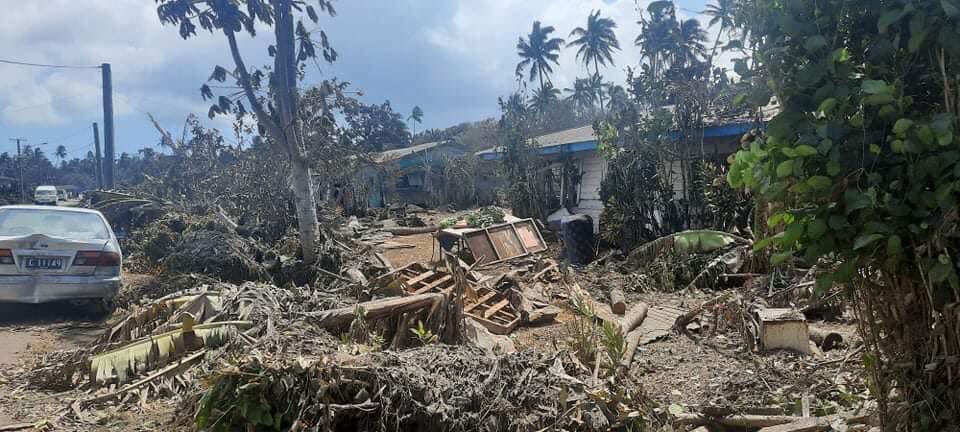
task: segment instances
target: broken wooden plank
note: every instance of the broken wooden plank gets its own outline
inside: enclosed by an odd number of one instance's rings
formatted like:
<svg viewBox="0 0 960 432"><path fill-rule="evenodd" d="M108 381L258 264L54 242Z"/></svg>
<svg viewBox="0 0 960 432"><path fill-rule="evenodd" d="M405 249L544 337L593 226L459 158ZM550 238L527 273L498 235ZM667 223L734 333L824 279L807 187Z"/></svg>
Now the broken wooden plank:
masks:
<svg viewBox="0 0 960 432"><path fill-rule="evenodd" d="M549 265L545 268L533 276L533 277L530 279L535 281L537 280L549 272L555 270L557 270L557 265L558 264L554 263Z"/></svg>
<svg viewBox="0 0 960 432"><path fill-rule="evenodd" d="M436 274L434 271L427 271L420 274L410 279L405 282L410 288L413 288L416 284L429 278Z"/></svg>
<svg viewBox="0 0 960 432"><path fill-rule="evenodd" d="M464 312L469 312L481 305L490 300L498 294L496 291L492 291L477 300L477 302L472 304L465 307Z"/></svg>
<svg viewBox="0 0 960 432"><path fill-rule="evenodd" d="M492 316L510 303L508 299L504 299L494 305L484 312L484 318L488 318Z"/></svg>
<svg viewBox="0 0 960 432"><path fill-rule="evenodd" d="M452 280L453 276L448 274L448 275L442 277L434 281L429 283L423 287L413 292L415 294L421 294L432 290L451 280Z"/></svg>
<svg viewBox="0 0 960 432"><path fill-rule="evenodd" d="M309 318L312 324L320 328L338 328L348 326L353 320L357 305L361 307L366 311L366 318L372 321L392 315L399 315L400 313L425 308L431 308L445 301L445 297L438 293L427 293L403 297L394 297L360 303L342 308L320 311L303 312L302 316Z"/></svg>

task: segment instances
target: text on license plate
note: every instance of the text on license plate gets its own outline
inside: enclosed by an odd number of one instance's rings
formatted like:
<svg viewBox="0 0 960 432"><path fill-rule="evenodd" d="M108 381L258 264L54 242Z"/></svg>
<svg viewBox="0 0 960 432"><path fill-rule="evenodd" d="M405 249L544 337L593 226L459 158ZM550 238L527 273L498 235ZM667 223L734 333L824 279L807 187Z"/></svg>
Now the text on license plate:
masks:
<svg viewBox="0 0 960 432"><path fill-rule="evenodd" d="M25 257L25 268L46 269L61 269L63 265L63 261L62 257L39 257L34 256L30 257Z"/></svg>

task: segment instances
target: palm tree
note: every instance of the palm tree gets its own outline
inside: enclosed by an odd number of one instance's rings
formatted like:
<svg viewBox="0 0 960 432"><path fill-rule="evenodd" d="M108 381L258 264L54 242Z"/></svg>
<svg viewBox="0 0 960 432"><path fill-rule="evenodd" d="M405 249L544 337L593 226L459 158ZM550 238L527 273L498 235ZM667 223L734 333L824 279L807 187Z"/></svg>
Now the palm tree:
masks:
<svg viewBox="0 0 960 432"><path fill-rule="evenodd" d="M590 62L594 63L595 75L599 76L599 65L614 64L612 51L621 49L614 31L616 24L612 19L599 17L600 11L596 10L589 15L586 28L577 27L570 33L570 37L578 37L568 43L567 46L579 46L576 56L577 59L583 62L585 67L589 68ZM603 111L603 98L599 97L601 111Z"/></svg>
<svg viewBox="0 0 960 432"><path fill-rule="evenodd" d="M681 22L675 33L676 39L673 64L677 66L689 66L697 64L701 58L706 56L706 45L707 40L706 33L700 25L699 21L695 19L689 19Z"/></svg>
<svg viewBox="0 0 960 432"><path fill-rule="evenodd" d="M592 110L596 100L596 94L591 86L590 79L586 78L576 78L573 88L567 88L563 89L570 95L566 98L573 103L576 108L578 113L582 115Z"/></svg>
<svg viewBox="0 0 960 432"><path fill-rule="evenodd" d="M657 1L650 4L647 9L650 19L642 17L638 23L641 27L641 32L634 41L641 49L641 54L647 61L650 66L650 75L653 80L658 81L663 71L669 68L672 63L672 54L675 50L676 42L676 21L673 3L668 1Z"/></svg>
<svg viewBox="0 0 960 432"><path fill-rule="evenodd" d="M542 88L534 90L534 91L529 102L529 108L537 113L542 114L551 106L555 103L559 101L560 90L555 87L550 82L546 82Z"/></svg>
<svg viewBox="0 0 960 432"><path fill-rule="evenodd" d="M555 28L551 26L542 27L540 21L535 21L526 41L520 36L517 46L518 54L522 60L518 63L515 73L521 77L523 69L529 67L529 78L531 82L538 76L541 90L544 90L544 76L547 75L545 82L549 82L549 75L552 71L551 62L558 65L559 51L564 40L560 38L550 38L550 34L554 32Z"/></svg>
<svg viewBox="0 0 960 432"><path fill-rule="evenodd" d="M67 155L67 151L64 145L58 145L56 148L55 152L55 156L58 160L60 165L62 166L63 162Z"/></svg>
<svg viewBox="0 0 960 432"><path fill-rule="evenodd" d="M414 106L410 115L408 118L408 121L411 120L413 121L413 134L415 137L416 131L416 125L422 123L422 119L424 114L422 110L419 106Z"/></svg>
<svg viewBox="0 0 960 432"><path fill-rule="evenodd" d="M734 28L734 20L736 12L735 8L736 4L735 0L716 0L716 4L709 4L702 13L712 18L707 25L712 28L716 23L720 25L709 59L709 63L711 67L718 48L721 36L725 30L730 31Z"/></svg>

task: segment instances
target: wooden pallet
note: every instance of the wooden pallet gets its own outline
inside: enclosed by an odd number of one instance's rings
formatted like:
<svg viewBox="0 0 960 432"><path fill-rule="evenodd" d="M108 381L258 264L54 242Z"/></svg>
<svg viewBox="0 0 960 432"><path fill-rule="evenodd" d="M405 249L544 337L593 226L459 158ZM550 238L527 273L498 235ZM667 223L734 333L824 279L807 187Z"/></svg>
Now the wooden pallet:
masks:
<svg viewBox="0 0 960 432"><path fill-rule="evenodd" d="M512 331L520 321L520 315L509 301L504 294L490 288L470 282L468 288L471 292L464 296L464 313L483 325L494 334L507 334ZM383 276L400 282L404 295L415 295L430 292L442 293L448 295L453 292L455 283L452 275L443 270L431 270L416 262Z"/></svg>

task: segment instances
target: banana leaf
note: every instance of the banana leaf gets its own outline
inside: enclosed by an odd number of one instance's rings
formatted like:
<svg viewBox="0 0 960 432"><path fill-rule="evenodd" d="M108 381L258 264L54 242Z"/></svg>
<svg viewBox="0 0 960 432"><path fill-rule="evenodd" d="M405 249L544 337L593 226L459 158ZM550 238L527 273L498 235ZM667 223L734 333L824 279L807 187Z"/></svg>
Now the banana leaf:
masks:
<svg viewBox="0 0 960 432"><path fill-rule="evenodd" d="M735 235L719 231L707 230L691 230L672 234L656 239L641 246L630 253L628 261L634 265L651 261L669 250L681 254L708 253L721 249L735 243L740 244L750 244L749 240Z"/></svg>
<svg viewBox="0 0 960 432"><path fill-rule="evenodd" d="M251 328L254 324L249 321L228 321L193 325L191 320L187 320L180 328L168 332L139 339L116 349L90 357L90 381L97 384L112 382L124 383L132 376L138 375L165 365L182 357L186 354L202 347L212 349L222 346L237 336L240 330Z"/></svg>

